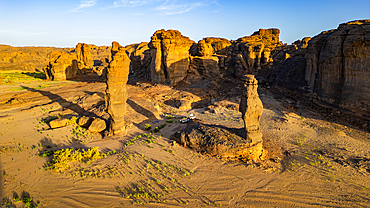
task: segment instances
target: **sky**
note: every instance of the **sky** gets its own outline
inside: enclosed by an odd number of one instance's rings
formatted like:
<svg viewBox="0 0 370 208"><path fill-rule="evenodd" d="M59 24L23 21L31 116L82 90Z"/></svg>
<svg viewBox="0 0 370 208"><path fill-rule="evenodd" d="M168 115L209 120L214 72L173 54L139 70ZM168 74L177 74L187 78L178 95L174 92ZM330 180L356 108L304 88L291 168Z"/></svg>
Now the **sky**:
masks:
<svg viewBox="0 0 370 208"><path fill-rule="evenodd" d="M133 0L62 0L58 1L34 0L0 0L0 44L16 46L37 46L74 47L78 43L84 43L109 46L114 40L124 46L135 43L148 42L155 31L162 29L173 29L178 30L184 35L197 42L205 37L219 37L233 40L250 35L261 28L280 28L280 40L289 44L305 37L312 37L324 31L337 28L339 24L358 19L370 19L370 0L328 0L308 1L286 0L282 1L264 0Z"/></svg>

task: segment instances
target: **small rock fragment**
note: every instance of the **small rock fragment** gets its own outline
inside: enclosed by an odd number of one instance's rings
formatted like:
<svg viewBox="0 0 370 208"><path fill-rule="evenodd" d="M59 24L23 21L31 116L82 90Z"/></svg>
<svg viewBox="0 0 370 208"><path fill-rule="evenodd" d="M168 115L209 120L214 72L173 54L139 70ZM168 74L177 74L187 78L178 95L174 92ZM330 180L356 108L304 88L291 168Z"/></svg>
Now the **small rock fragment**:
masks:
<svg viewBox="0 0 370 208"><path fill-rule="evenodd" d="M55 128L63 127L68 125L69 121L69 119L65 118L58 118L60 119L56 119L51 121L50 122L49 124L52 129Z"/></svg>
<svg viewBox="0 0 370 208"><path fill-rule="evenodd" d="M89 130L94 133L99 133L105 130L106 128L106 123L103 119L97 118L95 119L94 119L89 127Z"/></svg>
<svg viewBox="0 0 370 208"><path fill-rule="evenodd" d="M87 128L85 127L89 127L89 126L93 120L92 118L83 116L84 117L79 118L78 123L79 126L83 127Z"/></svg>

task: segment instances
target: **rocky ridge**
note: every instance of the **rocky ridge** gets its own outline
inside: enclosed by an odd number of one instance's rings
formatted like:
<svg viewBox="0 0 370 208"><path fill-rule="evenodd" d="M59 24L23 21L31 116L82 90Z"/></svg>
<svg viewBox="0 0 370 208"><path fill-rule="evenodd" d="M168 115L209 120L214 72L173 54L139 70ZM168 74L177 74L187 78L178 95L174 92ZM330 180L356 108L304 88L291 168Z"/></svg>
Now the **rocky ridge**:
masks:
<svg viewBox="0 0 370 208"><path fill-rule="evenodd" d="M294 92L297 92L323 104L346 110L362 118L370 118L369 105L369 52L369 20L358 20L342 24L336 29L324 32L312 38L308 37L295 41L292 45L283 44L279 39L280 29L261 29L248 36L243 37L233 41L222 38L204 38L197 43L175 30L159 30L154 33L149 42L145 42L125 46L125 52L130 60L130 80L140 80L147 79L155 83L168 84L172 86L182 83L195 83L201 80L228 80L236 86L238 81L233 81L233 77L238 80L246 74L251 74L255 75L261 86L279 86ZM110 61L112 61L110 47L101 47L85 44L78 44L75 50L67 49L63 52L56 52L49 54L49 62L48 71L49 77L53 77L52 73L68 73L64 75L53 75L61 79L68 79L80 74L95 73L105 79L107 69ZM19 58L14 55L2 55L2 63L16 63ZM46 53L31 52L37 60ZM0 46L10 51L11 46ZM29 61L23 68L33 65ZM41 58L40 64L45 62L45 58Z"/></svg>
<svg viewBox="0 0 370 208"><path fill-rule="evenodd" d="M18 70L35 72L36 71L42 71L43 67L47 65L49 61L48 55L53 51L68 52L72 50L71 48L66 48L44 47L14 47L6 45L0 45L0 71Z"/></svg>

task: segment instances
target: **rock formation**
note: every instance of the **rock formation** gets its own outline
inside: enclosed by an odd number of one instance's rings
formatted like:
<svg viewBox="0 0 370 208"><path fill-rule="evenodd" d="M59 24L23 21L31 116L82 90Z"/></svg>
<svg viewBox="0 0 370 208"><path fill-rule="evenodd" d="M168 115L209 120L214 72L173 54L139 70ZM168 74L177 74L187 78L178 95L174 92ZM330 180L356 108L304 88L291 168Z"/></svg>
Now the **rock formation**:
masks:
<svg viewBox="0 0 370 208"><path fill-rule="evenodd" d="M214 52L212 47L209 43L208 45L204 39L198 42L198 55L200 56L207 57L213 55Z"/></svg>
<svg viewBox="0 0 370 208"><path fill-rule="evenodd" d="M244 122L245 136L246 141L252 143L257 143L262 142L262 133L259 124L260 118L262 114L263 108L262 103L260 99L257 91L258 83L254 76L255 75L245 75L243 78L244 84L243 82L241 87L242 93L241 101L239 106L239 110L242 114L242 118Z"/></svg>
<svg viewBox="0 0 370 208"><path fill-rule="evenodd" d="M147 42L143 42L139 44L134 44L126 46L126 52L128 55L131 61L130 68L130 74L133 74L133 77L138 78L150 78L150 66L152 58L151 59L151 54L150 49Z"/></svg>
<svg viewBox="0 0 370 208"><path fill-rule="evenodd" d="M194 74L195 76L192 78L196 78L200 79L204 78L217 77L219 74L220 67L219 66L219 58L215 56L202 57L196 56L195 57L191 57L190 62L189 68L189 72Z"/></svg>
<svg viewBox="0 0 370 208"><path fill-rule="evenodd" d="M47 66L49 62L48 55L53 51L59 51L68 52L72 50L71 48L65 48L43 47L13 47L6 45L0 45L0 71L14 70L31 71L42 71L43 67Z"/></svg>
<svg viewBox="0 0 370 208"><path fill-rule="evenodd" d="M91 46L87 44L83 43L78 43L76 46L77 59L80 63L81 64L80 68L92 68L94 64L94 60L93 62L92 57L90 50Z"/></svg>
<svg viewBox="0 0 370 208"><path fill-rule="evenodd" d="M62 52L58 50L52 51L49 55L49 64L43 68L43 69L46 74L48 79L55 80L62 80L74 78L78 75L83 75L91 73L96 73L100 76L108 65L108 57L109 53L107 51L110 47L103 46L99 47L82 43L76 44L76 49L69 52Z"/></svg>
<svg viewBox="0 0 370 208"><path fill-rule="evenodd" d="M242 159L246 161L252 160L257 161L263 159L266 153L262 148L262 143L251 143L247 142L241 137L239 135L241 132L235 129L219 126L212 125L201 123L198 120L189 122L187 128L181 131L176 132L171 138L173 140L182 145L190 148L201 153L216 157L228 159Z"/></svg>
<svg viewBox="0 0 370 208"><path fill-rule="evenodd" d="M180 32L175 30L168 30L166 31L162 29L154 33L149 44L149 48L151 49L151 56L152 58L150 67L151 77L151 81L153 82L173 85L184 79L187 74L189 67L189 51L192 45L195 44L193 40L192 42L188 37L182 36Z"/></svg>
<svg viewBox="0 0 370 208"><path fill-rule="evenodd" d="M260 66L266 65L272 62L271 53L276 47L283 44L279 40L279 29L261 29L250 36L246 36L239 39L233 43L233 54L235 61L235 73L237 77L242 77L246 73L254 73L262 67Z"/></svg>
<svg viewBox="0 0 370 208"><path fill-rule="evenodd" d="M199 78L197 79L208 77L206 78L214 77L218 77L220 69L225 67L225 59L227 52L228 47L231 46L231 42L225 39L221 38L204 38L199 41L195 48L191 48L189 52L193 55L190 58L190 68L189 73L194 74L191 78L194 79Z"/></svg>
<svg viewBox="0 0 370 208"><path fill-rule="evenodd" d="M313 96L328 103L351 111L370 118L370 54L370 20L358 20L339 25L338 29L323 32L310 40L307 49L307 53L306 57L307 63L305 78L308 84L307 88L313 95Z"/></svg>
<svg viewBox="0 0 370 208"><path fill-rule="evenodd" d="M201 123L199 120L191 121L184 130L177 132L170 138L180 144L209 155L224 158L236 158L246 160L250 160L257 161L265 158L266 152L263 148L262 141L262 133L259 125L259 121L262 114L263 107L257 92L257 81L254 77L254 75L245 75L242 87L242 98L239 107L239 111L242 112L242 117L244 121L245 127L244 129L234 129L221 126L210 125L203 122ZM240 135L244 135L244 137L240 137Z"/></svg>
<svg viewBox="0 0 370 208"><path fill-rule="evenodd" d="M230 46L232 45L230 41L226 39L222 38L218 38L208 37L209 38L204 38L198 42L198 51L197 51L199 56L221 55L227 55L227 51Z"/></svg>
<svg viewBox="0 0 370 208"><path fill-rule="evenodd" d="M106 104L111 121L110 122L110 133L116 134L125 131L126 125L124 118L126 111L126 103L128 95L127 96L126 84L128 80L129 70L130 64L130 60L126 53L126 49L120 46L117 42L112 42L112 60L109 64L107 72L107 78L106 85L107 83L106 94Z"/></svg>
<svg viewBox="0 0 370 208"><path fill-rule="evenodd" d="M53 80L63 80L70 79L76 77L77 74L79 70L78 65L77 58L75 54L73 53L67 53L58 51L54 51L49 54L49 64L48 66L44 68L47 78Z"/></svg>

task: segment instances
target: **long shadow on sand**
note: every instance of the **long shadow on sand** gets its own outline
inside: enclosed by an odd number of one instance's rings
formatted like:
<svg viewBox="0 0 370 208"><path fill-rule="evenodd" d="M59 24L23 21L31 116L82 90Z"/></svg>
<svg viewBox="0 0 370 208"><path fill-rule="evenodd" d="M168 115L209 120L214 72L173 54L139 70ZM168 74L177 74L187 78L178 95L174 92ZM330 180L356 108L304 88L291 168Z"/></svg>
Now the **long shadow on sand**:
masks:
<svg viewBox="0 0 370 208"><path fill-rule="evenodd" d="M129 99L127 100L127 104L129 104L136 112L145 116L149 119L156 119L156 116L150 111L142 107L133 101Z"/></svg>
<svg viewBox="0 0 370 208"><path fill-rule="evenodd" d="M84 116L99 117L95 113L91 112L87 112L77 104L70 102L60 96L56 94L51 93L51 92L39 90L31 88L26 88L28 87L20 86L25 88L29 91L33 92L37 92L47 97L54 102L58 102L63 109L64 110L65 108L73 111L79 115L80 116L86 115Z"/></svg>

